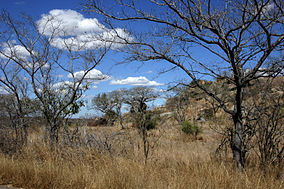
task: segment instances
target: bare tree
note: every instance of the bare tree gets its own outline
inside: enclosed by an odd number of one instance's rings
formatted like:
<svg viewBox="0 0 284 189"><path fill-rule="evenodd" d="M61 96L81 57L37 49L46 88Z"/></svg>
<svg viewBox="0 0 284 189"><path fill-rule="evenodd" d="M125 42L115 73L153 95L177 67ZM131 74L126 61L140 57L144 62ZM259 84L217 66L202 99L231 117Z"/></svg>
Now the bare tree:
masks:
<svg viewBox="0 0 284 189"><path fill-rule="evenodd" d="M46 122L46 127L45 138L51 144L58 141L58 133L63 119L78 112L83 103L81 99L83 92L87 90L92 81L104 80L107 76L96 72L96 77L91 77L91 72L102 60L110 48L111 44L105 46L103 41L99 47L85 47L90 40L99 40L99 35L90 37L83 41L79 41L73 38L62 28L60 23L57 18L51 16L36 22L30 17L23 15L21 20L14 20L7 12L3 12L1 16L1 26L5 35L2 35L2 45L0 53L1 59L7 61L6 67L14 65L18 68L22 76L26 77L32 91L29 96L34 95L41 104L40 108ZM59 77L58 75L67 75L67 79Z"/></svg>
<svg viewBox="0 0 284 189"><path fill-rule="evenodd" d="M187 120L188 108L189 108L190 100L189 88L187 87L174 87L171 91L175 92L174 93L174 96L170 98L168 98L167 103L167 107L169 107L174 113L174 115L173 115L176 121L180 124L185 121Z"/></svg>
<svg viewBox="0 0 284 189"><path fill-rule="evenodd" d="M186 73L195 85L215 100L224 111L231 115L234 124L231 147L236 165L241 171L244 166L247 150L244 143L245 129L243 117L243 106L244 90L252 80L262 77L274 76L283 71L283 53L282 55L284 35L283 31L283 1L279 0L244 0L216 2L212 1L191 0L187 1L181 0L154 0L144 1L143 7L138 1L130 0L117 0L112 3L93 0L88 0L85 6L87 11L101 14L105 16L110 20L126 21L130 24L135 22L145 26L142 34L137 31L132 31L131 35L135 36L135 40L129 40L125 39L123 42L129 44L125 51L129 54L128 61L133 61L137 60L144 61L155 60L161 64L167 62ZM228 104L212 90L201 83L199 79L204 76L208 79L212 79L217 78L227 80L232 86L233 104ZM207 61L203 59L204 55L201 56L190 50L194 49L205 54L210 54L212 61ZM228 72L230 76L222 75L224 71ZM273 56L276 61L270 61ZM153 27L148 30L146 28L149 26ZM121 40L125 38L120 35Z"/></svg>
<svg viewBox="0 0 284 189"><path fill-rule="evenodd" d="M245 118L249 121L245 121L249 124L250 132L254 133L254 140L251 141L252 145L256 147L257 154L259 157L261 166L264 170L268 167L273 166L276 168L278 167L280 171L283 167L284 153L284 148L283 144L284 138L284 111L283 107L284 83L283 77L278 78L260 79L255 81L250 92L250 96L246 99L246 103L252 104L246 113ZM259 92L259 88L260 86L263 90Z"/></svg>
<svg viewBox="0 0 284 189"><path fill-rule="evenodd" d="M9 127L13 129L15 134L15 140L16 146L26 144L27 140L28 133L27 128L33 116L36 116L38 108L36 102L28 96L30 88L29 87L28 82L22 74L21 76L21 68L18 66L12 63L8 60L7 60L0 63L0 71L1 73L0 84L2 92L1 97L1 110L3 117L7 121L3 120L2 121L8 123Z"/></svg>

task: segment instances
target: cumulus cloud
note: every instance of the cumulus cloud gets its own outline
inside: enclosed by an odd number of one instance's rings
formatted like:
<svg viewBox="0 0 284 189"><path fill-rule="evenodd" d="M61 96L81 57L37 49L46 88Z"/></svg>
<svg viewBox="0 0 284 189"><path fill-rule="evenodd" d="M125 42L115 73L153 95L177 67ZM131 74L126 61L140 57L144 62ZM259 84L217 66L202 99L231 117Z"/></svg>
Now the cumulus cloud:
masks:
<svg viewBox="0 0 284 189"><path fill-rule="evenodd" d="M69 87L73 87L73 82L67 81L64 81L56 83L53 85L54 90L55 89L59 89L67 87L71 88Z"/></svg>
<svg viewBox="0 0 284 189"><path fill-rule="evenodd" d="M31 54L36 55L36 53L35 51L31 51L31 53L24 47L20 45L16 45L15 43L17 43L14 41L10 41L6 43L4 43L2 44L2 48L0 52L0 58L4 59L8 59L12 58L18 60L19 60L22 62L22 66L30 69L34 67L35 68L37 68L41 66L43 68L48 68L51 66L47 63L41 64L37 63L33 63L29 62L29 57L31 57Z"/></svg>
<svg viewBox="0 0 284 189"><path fill-rule="evenodd" d="M276 76L281 73L283 73L284 69L284 68L278 67L280 68L275 69L271 68L266 68L260 67L262 68L259 68L257 72L256 71L255 76L260 77L269 77L269 76L271 77ZM246 76L252 73L253 69L248 68L248 70L247 68L244 72L245 76Z"/></svg>
<svg viewBox="0 0 284 189"><path fill-rule="evenodd" d="M64 10L54 9L49 12L49 14L43 14L37 24L39 31L45 35L52 36L50 35L67 36L74 36L87 33L94 32L102 32L106 29L105 28L102 24L100 24L96 18L89 19L84 17L83 15L75 11L71 10Z"/></svg>
<svg viewBox="0 0 284 189"><path fill-rule="evenodd" d="M4 58L5 59L10 58L14 58L23 60L27 60L29 58L30 54L26 48L20 45L16 45L15 43L17 43L13 40L14 41L10 41L6 43L3 43L2 46L2 50L1 48L0 58Z"/></svg>
<svg viewBox="0 0 284 189"><path fill-rule="evenodd" d="M74 83L70 81L60 81L62 82L55 83L52 87L51 89L62 94L67 94L69 91L69 89L74 89L78 87L79 83L76 82ZM84 85L81 84L79 87L79 89L86 89Z"/></svg>
<svg viewBox="0 0 284 189"><path fill-rule="evenodd" d="M64 50L67 46L73 50L77 51L89 49L96 49L101 48L107 46L113 49L118 49L124 46L124 39L131 41L133 39L127 32L120 28L112 29L108 29L95 18L86 18L81 14L73 10L63 10L55 9L46 14L42 15L41 19L37 23L39 31L45 35L55 37L52 41L52 45L56 47Z"/></svg>
<svg viewBox="0 0 284 189"><path fill-rule="evenodd" d="M62 93L60 94L67 93L68 91L68 89L70 89L74 87L75 88L78 86L78 83L75 83L75 87L74 84L74 83L70 81L59 81L61 82L54 83L51 87L50 89L55 92L57 92ZM40 88L40 87L36 89L40 94L43 91L42 88ZM82 88L82 86L79 87Z"/></svg>
<svg viewBox="0 0 284 189"><path fill-rule="evenodd" d="M115 85L124 85L141 86L158 86L163 85L163 83L159 83L155 81L151 81L146 78L147 77L141 76L139 77L127 77L126 79L118 80L112 80L110 83L110 84Z"/></svg>
<svg viewBox="0 0 284 189"><path fill-rule="evenodd" d="M84 78L84 80L93 81L98 81L107 80L111 77L109 76L104 74L100 71L96 69L92 69L94 70L89 71ZM74 74L74 78L78 80L82 79L82 78L86 72L87 71L82 70L82 71L75 72ZM68 78L73 78L72 74L68 74Z"/></svg>
<svg viewBox="0 0 284 189"><path fill-rule="evenodd" d="M5 59L9 59L11 58L19 60L22 62L22 66L26 68L30 68L30 69L34 67L37 68L39 67L46 68L46 69L50 67L51 66L47 63L42 64L29 62L29 57L30 59L31 55L36 56L38 52L28 49L21 45L17 45L15 40L10 40L12 41L7 41L9 42L2 43L2 48L0 52L0 58Z"/></svg>

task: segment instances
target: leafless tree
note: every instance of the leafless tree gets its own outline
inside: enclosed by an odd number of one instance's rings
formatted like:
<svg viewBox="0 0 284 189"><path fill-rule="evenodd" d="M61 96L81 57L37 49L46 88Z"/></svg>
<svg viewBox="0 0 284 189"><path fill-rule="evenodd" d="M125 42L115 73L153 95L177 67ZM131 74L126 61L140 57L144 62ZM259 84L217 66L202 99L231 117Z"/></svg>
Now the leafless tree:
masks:
<svg viewBox="0 0 284 189"><path fill-rule="evenodd" d="M27 128L33 116L36 116L38 108L36 101L35 101L28 96L29 92L29 87L28 82L23 75L21 77L21 71L20 67L12 63L8 60L3 60L0 64L0 68L1 76L0 81L1 93L1 105L2 123L6 123L7 127L14 130L15 140L16 146L26 144L27 140L28 133Z"/></svg>
<svg viewBox="0 0 284 189"><path fill-rule="evenodd" d="M283 107L284 83L283 76L278 78L260 79L255 82L252 90L250 90L250 96L246 99L246 103L252 104L250 109L247 109L245 116L247 119L246 123L249 124L250 132L254 133L253 139L250 143L257 148L256 152L259 157L261 166L265 171L267 167L273 166L281 170L283 167L284 148L283 144L284 140L284 111ZM259 92L260 86L263 90Z"/></svg>
<svg viewBox="0 0 284 189"><path fill-rule="evenodd" d="M190 102L190 97L191 99L189 92L188 87L175 87L170 91L173 91L175 96L168 98L167 103L167 107L169 107L172 112L173 110L175 120L180 124L182 124L182 122L186 121L186 117L188 113L188 110Z"/></svg>
<svg viewBox="0 0 284 189"><path fill-rule="evenodd" d="M94 80L106 79L104 75L99 75L95 78L90 78L89 74L102 60L110 48L110 45L103 46L104 42L99 48L86 48L87 41L77 42L67 34L62 37L61 49L55 43L58 38L59 32L61 36L65 29L60 27L60 23L53 20L57 18L50 17L42 22L41 29L39 26L39 22L35 22L31 17L24 15L19 20L15 20L6 12L2 12L1 17L1 28L3 31L0 55L2 60L9 62L5 65L8 67L15 65L19 70L21 75L26 77L32 91L29 96L34 95L38 100L40 104L40 109L46 121L46 126L45 139L51 144L58 142L58 134L62 119L73 114L78 113L79 108L83 105L81 98L84 91L87 90L90 84ZM68 75L67 79L60 79L59 74ZM95 37L89 40L98 40L99 36Z"/></svg>
<svg viewBox="0 0 284 189"><path fill-rule="evenodd" d="M144 27L143 32L135 31L131 31L136 40L129 40L125 39L123 42L129 44L125 52L129 53L128 61L138 60L143 61L155 60L161 64L167 62L186 73L196 86L202 90L209 96L215 99L223 110L231 115L234 125L231 148L233 153L233 157L237 167L241 170L245 164L245 159L248 149L245 148L244 139L244 135L245 127L243 117L243 106L244 90L250 82L258 78L266 76L274 76L283 71L283 40L284 36L283 31L283 1L279 0L243 0L218 2L207 0L190 0L186 1L182 0L152 0L140 2L132 0L118 0L106 3L95 0L87 0L85 7L87 11L101 14L107 17L107 21L115 20L128 22L130 31L131 24L140 24ZM199 79L204 76L208 79L218 78L226 80L232 84L232 88L234 100L232 105L226 103L222 98L217 95L207 87L201 84ZM211 61L203 59L205 54L210 54ZM202 56L194 53L193 49L203 52ZM222 75L224 71L228 72L230 76ZM270 60L275 57L275 61ZM146 29L149 25L150 29Z"/></svg>

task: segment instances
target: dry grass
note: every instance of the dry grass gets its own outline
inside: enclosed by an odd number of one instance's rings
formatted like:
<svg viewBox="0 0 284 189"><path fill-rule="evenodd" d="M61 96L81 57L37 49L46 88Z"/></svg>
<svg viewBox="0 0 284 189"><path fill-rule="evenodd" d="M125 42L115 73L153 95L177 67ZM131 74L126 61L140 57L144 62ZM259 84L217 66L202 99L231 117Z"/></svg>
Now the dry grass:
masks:
<svg viewBox="0 0 284 189"><path fill-rule="evenodd" d="M213 139L203 134L204 141L194 141L188 140L176 129L170 127L165 129L152 131L151 135L153 139L157 136L161 136L152 152L147 164L144 164L142 153L137 146L139 142L134 129L124 130L128 134L118 136L123 139L113 144L116 149L111 153L98 153L97 149L86 147L80 147L74 148L63 146L58 146L55 150L51 152L48 147L43 143L36 133L32 134L33 142L23 149L21 153L13 156L7 156L0 153L0 183L5 184L11 184L18 187L27 188L101 188L166 188L192 188L196 189L201 188L251 188L256 189L265 188L271 188L275 189L284 187L284 177L276 178L273 171L265 175L252 163L242 174L233 169L231 162L223 163L226 161L218 162L210 157L211 152L215 149ZM100 131L106 133L117 131L117 128L93 128L96 132ZM120 152L128 151L124 153Z"/></svg>

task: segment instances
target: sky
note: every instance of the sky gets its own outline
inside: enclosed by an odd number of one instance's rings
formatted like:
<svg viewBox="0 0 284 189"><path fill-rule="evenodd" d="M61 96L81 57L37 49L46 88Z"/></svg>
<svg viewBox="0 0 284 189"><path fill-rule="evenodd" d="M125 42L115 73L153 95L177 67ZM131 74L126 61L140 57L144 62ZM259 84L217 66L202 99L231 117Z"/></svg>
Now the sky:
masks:
<svg viewBox="0 0 284 189"><path fill-rule="evenodd" d="M55 28L47 20L52 17L56 17L53 23L60 23L57 35L51 45L59 49L64 49L64 43L68 44L72 50L79 51L78 47L85 49L92 49L102 47L102 41L97 39L110 39L116 42L121 42L119 38L115 38L113 34L116 32L131 41L136 39L122 28L127 25L127 29L133 29L137 32L141 33L155 29L149 25L139 22L123 24L114 23L114 28L110 28L103 24L102 17L94 14L89 14L81 10L84 0L0 0L0 9L6 9L15 19L20 13L24 13L32 17L37 23L38 30L48 36L52 36L51 28ZM165 62L151 61L144 63L135 61L128 63L120 64L124 59L125 54L118 50L124 47L119 43L115 43L111 47L112 50L105 56L99 65L93 70L88 73L87 79L92 82L89 90L83 95L83 100L88 102L87 107L81 109L80 113L76 117L96 115L95 111L88 108L91 104L91 99L98 94L104 92L109 92L123 88L129 88L137 86L145 86L152 87L159 91L163 91L168 88L169 84L175 81L183 81L190 82L184 72L178 69L162 74L160 73L171 68L170 64ZM201 62L208 64L213 68L215 64L223 66L219 59L208 51L201 50L199 47L190 46L190 53ZM70 84L70 75L63 73L57 73L58 81L53 87L58 87ZM27 58L28 52L12 41L8 45L18 52L23 59ZM137 1L143 9L152 9L143 1ZM225 5L223 0L215 0L213 4L221 7ZM160 99L153 104L157 106L162 105L166 100ZM79 78L83 74L82 69L75 72L75 77ZM173 49L175 53L179 53L180 49ZM96 79L102 77L105 78L97 82ZM156 14L163 10L154 10ZM5 44L1 44L5 52ZM269 5L269 10L274 7ZM106 4L112 8L112 4ZM161 42L165 42L164 36ZM203 77L199 79L208 79ZM92 41L88 41L91 37ZM186 63L190 63L187 59ZM64 33L60 32L64 30ZM9 50L6 53L9 54Z"/></svg>
<svg viewBox="0 0 284 189"><path fill-rule="evenodd" d="M159 74L168 66L162 66L153 61L146 64L139 62L133 62L126 64L119 64L123 59L123 54L112 51L102 61L87 77L95 77L99 75L105 76L106 79L99 82L94 82L88 91L84 95L84 100L88 103L86 107L81 109L80 113L74 117L91 116L96 113L94 110L89 110L91 99L98 94L104 92L108 92L122 88L129 88L137 86L147 86L155 88L160 91L167 89L167 84L176 79L181 79L183 78L182 74L176 74L176 72L172 72L165 74ZM20 13L24 13L34 18L38 22L43 22L51 15L59 15L60 19L66 22L65 27L67 27L67 31L72 35L77 35L77 39L78 45L85 34L92 30L100 28L98 26L102 25L99 18L95 18L94 15L87 14L81 10L82 8L81 4L85 1L79 0L4 0L0 0L0 9L6 9L13 17L17 17ZM60 36L54 45L61 49L62 41ZM166 100L160 99L155 102L155 105L162 105ZM58 74L58 77L68 78L68 75L64 75ZM74 26L76 26L76 33L74 33ZM21 56L25 56L25 52L23 52ZM41 29L41 25L39 23L39 29ZM62 82L57 84L58 86L62 84ZM95 44L88 44L91 46ZM14 47L20 49L20 47ZM80 75L79 71L77 74Z"/></svg>

